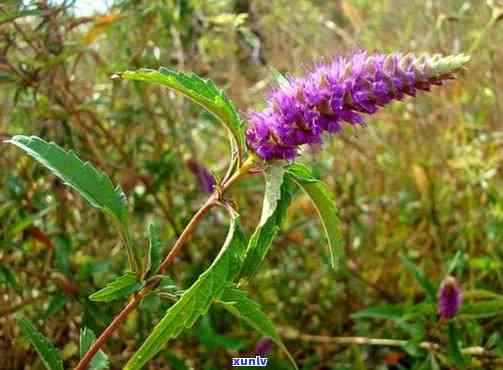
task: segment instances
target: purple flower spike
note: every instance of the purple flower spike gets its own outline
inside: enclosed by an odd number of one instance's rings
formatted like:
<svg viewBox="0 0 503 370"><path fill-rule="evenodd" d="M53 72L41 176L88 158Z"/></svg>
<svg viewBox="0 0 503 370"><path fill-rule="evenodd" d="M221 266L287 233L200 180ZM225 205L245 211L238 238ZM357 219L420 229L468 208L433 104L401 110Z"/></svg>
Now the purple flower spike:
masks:
<svg viewBox="0 0 503 370"><path fill-rule="evenodd" d="M317 63L306 76L299 78L289 78L278 88L272 91L268 96L266 109L260 112L249 112L249 125L246 135L249 148L265 161L277 159L292 160L297 156L299 146L306 144L312 145L321 144L323 132L334 133L340 131L344 122L353 125L364 125L363 114L374 114L378 109L394 100L402 100L407 96L415 96L418 91L429 91L432 85L442 85L444 81L451 79L471 58L463 54L446 56L424 54L418 57L412 54L393 53L389 55L376 53L372 54L361 51L347 57L336 57L329 63Z"/></svg>
<svg viewBox="0 0 503 370"><path fill-rule="evenodd" d="M216 184L216 181L214 177L211 173L205 166L193 159L188 159L186 162L187 166L196 178L200 187L203 192L210 194L212 193Z"/></svg>
<svg viewBox="0 0 503 370"><path fill-rule="evenodd" d="M255 349L255 355L263 357L271 350L273 342L272 341L269 337L262 337L257 343Z"/></svg>
<svg viewBox="0 0 503 370"><path fill-rule="evenodd" d="M448 276L442 281L438 294L438 298L437 311L441 318L451 318L455 316L459 310L462 303L462 291L455 278Z"/></svg>

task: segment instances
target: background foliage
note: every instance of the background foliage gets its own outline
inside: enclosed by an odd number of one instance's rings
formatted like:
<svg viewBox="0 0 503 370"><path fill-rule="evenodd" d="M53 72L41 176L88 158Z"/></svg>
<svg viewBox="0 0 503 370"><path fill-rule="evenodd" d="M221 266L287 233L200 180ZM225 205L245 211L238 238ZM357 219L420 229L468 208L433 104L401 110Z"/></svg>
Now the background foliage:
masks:
<svg viewBox="0 0 503 370"><path fill-rule="evenodd" d="M109 79L114 72L137 68L167 66L209 77L225 90L243 113L248 107L260 107L263 94L274 81L271 66L282 72L300 73L311 61L361 47L369 50L455 53L466 52L473 54L469 70L461 79L410 102L395 104L369 120L369 127L337 135L322 151L304 154L335 195L341 219L347 266L335 272L330 269L330 257L318 218L307 197L299 193L293 200L284 228L249 291L281 330L290 351L303 369L383 369L400 359L404 368L427 364L413 343L426 339L448 345L446 330L438 332L435 314L406 322L390 310L360 311L377 306L399 304L410 307L428 297L428 284L436 289L451 264L471 303L503 291L502 248L503 236L502 119L503 5L495 0L413 0L296 1L237 0L125 0L116 2L103 13L87 15L73 1L7 1L0 4L0 138L6 139L15 134L34 134L72 150L110 175L113 183L120 183L129 199L133 239L146 241L145 224L158 221L164 246L170 246L205 197L186 161L195 159L221 177L226 169L227 137L216 121L188 101L159 86ZM79 361L79 329L85 325L99 334L125 301L104 305L88 300L88 296L122 273L128 261L118 234L102 215L21 152L2 144L0 154L0 369L40 369L42 364L12 317L18 311L29 317L63 354L66 368ZM189 369L227 369L233 356L253 354L258 337L245 323L239 323L217 306L189 332L165 347L148 368ZM166 291L189 286L213 259L226 235L225 214L218 210L207 217L170 271L173 280L164 282ZM146 300L105 347L113 368L121 368L172 302L158 297ZM481 345L503 355L501 295L490 315L459 317L461 347ZM240 204L243 226L249 234L259 217L263 183L257 177L238 184L230 194ZM359 336L413 340L407 350L322 343L306 334L329 336ZM277 346L271 352L274 369L288 368L288 360ZM449 359L438 358L427 366L454 367ZM30 8L16 19L5 16Z"/></svg>

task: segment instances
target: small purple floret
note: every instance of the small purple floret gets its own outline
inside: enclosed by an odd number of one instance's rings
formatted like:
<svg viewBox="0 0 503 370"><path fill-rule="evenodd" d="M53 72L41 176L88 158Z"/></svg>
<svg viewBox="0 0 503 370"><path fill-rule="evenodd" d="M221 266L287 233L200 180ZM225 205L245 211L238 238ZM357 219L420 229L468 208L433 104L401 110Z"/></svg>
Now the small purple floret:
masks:
<svg viewBox="0 0 503 370"><path fill-rule="evenodd" d="M442 318L451 318L455 316L459 310L462 303L462 291L455 278L448 276L442 281L438 294L438 300L437 309L438 315Z"/></svg>
<svg viewBox="0 0 503 370"><path fill-rule="evenodd" d="M454 78L454 74L462 68L471 58L462 54L448 57L424 55L417 57L411 54L394 53L389 55L376 53L371 54L361 51L347 57L337 57L329 63L317 63L306 76L299 78L288 77L281 86L270 93L267 99L267 107L262 111L249 113L249 126L246 134L249 148L261 158L265 160L281 159L292 160L297 156L299 146L321 144L323 132L335 133L341 130L344 123L355 126L364 124L363 114L374 114L378 109L394 100L402 100L407 96L415 96L418 90L429 91L432 85L442 85L444 81Z"/></svg>

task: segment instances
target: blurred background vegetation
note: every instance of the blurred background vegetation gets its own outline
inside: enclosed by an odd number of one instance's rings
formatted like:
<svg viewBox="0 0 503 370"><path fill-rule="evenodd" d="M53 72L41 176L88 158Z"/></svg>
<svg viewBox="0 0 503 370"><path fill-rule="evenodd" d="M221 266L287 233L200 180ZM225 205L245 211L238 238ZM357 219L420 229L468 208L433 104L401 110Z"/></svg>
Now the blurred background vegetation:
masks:
<svg viewBox="0 0 503 370"><path fill-rule="evenodd" d="M227 144L225 133L199 108L162 87L109 79L114 72L145 67L168 66L211 78L234 99L241 112L261 105L262 96L273 83L272 67L295 75L319 59L356 49L473 54L468 72L446 87L393 106L368 119L368 127L334 136L321 151L304 155L336 195L342 223L348 266L337 273L330 269L326 242L314 209L301 193L295 198L285 226L250 290L286 337L286 343L302 369L454 368L447 358L420 353L412 344L410 350L322 343L300 333L327 336L361 336L447 343L433 315L406 323L389 312L362 317L351 314L370 307L399 304L411 307L425 298L425 292L413 272L419 270L436 288L456 255L455 273L469 297L483 296L482 291L503 292L503 164L502 155L503 141L503 4L495 0L217 0L7 1L0 4L0 136L3 140L15 134L36 135L55 142L97 165L123 186L129 200L136 242L145 244L145 224L156 219L162 226L162 243L168 248L206 196L186 162L193 160L205 165L218 177L226 170ZM67 368L78 362L78 330L85 324L99 334L125 302L99 306L86 297L123 272L127 261L116 231L102 216L22 152L0 145L0 369L42 369L33 348L21 336L11 314L23 311L63 352ZM215 308L197 326L165 347L162 353L148 365L150 369L227 369L233 356L253 355L258 336L248 327ZM206 268L226 237L225 215L218 210L207 217L170 271L166 289L187 287ZM158 297L149 297L105 347L114 369L120 369L171 303ZM459 319L462 346L482 346L503 354L503 304L498 305L497 314ZM259 216L263 183L258 177L238 184L230 193L243 214L245 229L250 233ZM271 350L272 369L287 369L287 361L276 347ZM475 360L469 367L496 369Z"/></svg>

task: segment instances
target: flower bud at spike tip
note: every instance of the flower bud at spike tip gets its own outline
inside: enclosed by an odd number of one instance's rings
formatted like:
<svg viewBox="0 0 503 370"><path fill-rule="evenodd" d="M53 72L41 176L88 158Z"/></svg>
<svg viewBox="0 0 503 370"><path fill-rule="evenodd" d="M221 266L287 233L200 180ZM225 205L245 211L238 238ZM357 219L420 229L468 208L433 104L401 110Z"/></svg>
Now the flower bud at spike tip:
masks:
<svg viewBox="0 0 503 370"><path fill-rule="evenodd" d="M451 318L455 316L459 310L462 302L462 291L455 278L448 275L442 282L439 289L438 296L437 311L438 315L442 318Z"/></svg>
<svg viewBox="0 0 503 370"><path fill-rule="evenodd" d="M262 357L267 355L270 351L272 347L273 342L272 341L269 337L262 337L257 343L255 349L255 355L262 356Z"/></svg>
<svg viewBox="0 0 503 370"><path fill-rule="evenodd" d="M373 114L381 107L395 100L402 100L406 96L415 96L418 91L430 91L432 85L442 85L444 81L454 78L454 74L460 71L471 58L463 54L443 57L437 54L433 56L424 54L419 57L409 54L394 53L390 55L360 51L346 57L337 57L328 63L317 63L304 77L298 78L288 77L267 97L267 107L261 112L252 111L248 114L249 126L246 132L248 147L265 161L275 159L292 160L297 156L299 146L306 144L312 145L321 144L323 132L334 133L340 131L344 122L353 125L364 125L363 114Z"/></svg>
<svg viewBox="0 0 503 370"><path fill-rule="evenodd" d="M187 166L196 178L200 187L202 191L209 194L212 193L216 184L216 181L214 177L211 173L205 166L193 159L188 159L186 162Z"/></svg>

